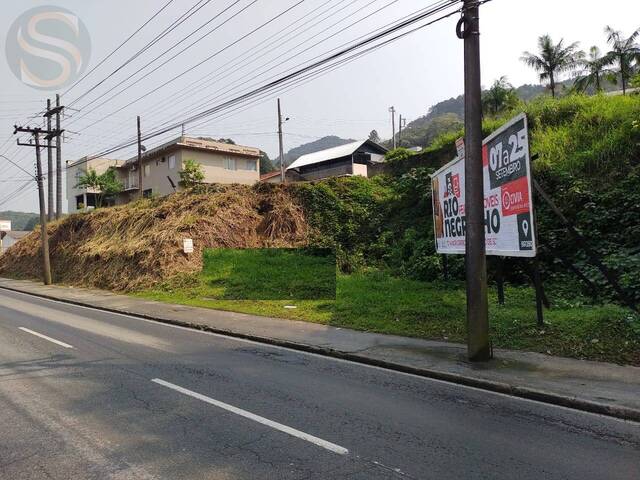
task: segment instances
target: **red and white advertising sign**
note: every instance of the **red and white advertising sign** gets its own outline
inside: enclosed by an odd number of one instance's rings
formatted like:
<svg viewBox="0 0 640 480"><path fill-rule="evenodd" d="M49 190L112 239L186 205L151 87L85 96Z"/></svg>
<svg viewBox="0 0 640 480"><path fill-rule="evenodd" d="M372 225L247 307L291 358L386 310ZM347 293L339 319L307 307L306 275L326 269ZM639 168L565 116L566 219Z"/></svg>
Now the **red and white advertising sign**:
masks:
<svg viewBox="0 0 640 480"><path fill-rule="evenodd" d="M524 257L535 257L537 248L533 213L528 126L526 115L522 113L483 141L483 161L486 253L490 255ZM437 252L441 254L464 254L466 229L465 214L464 158L457 158L432 175L434 226Z"/></svg>

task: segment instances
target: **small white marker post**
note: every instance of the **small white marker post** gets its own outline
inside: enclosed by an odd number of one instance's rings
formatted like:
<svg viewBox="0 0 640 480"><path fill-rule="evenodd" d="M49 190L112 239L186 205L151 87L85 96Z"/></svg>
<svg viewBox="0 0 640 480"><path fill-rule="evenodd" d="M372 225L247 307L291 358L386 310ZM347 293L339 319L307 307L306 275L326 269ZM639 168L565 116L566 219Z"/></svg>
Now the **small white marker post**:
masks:
<svg viewBox="0 0 640 480"><path fill-rule="evenodd" d="M190 239L184 239L183 242L183 250L185 254L190 254L194 252L194 246L193 239L188 238Z"/></svg>

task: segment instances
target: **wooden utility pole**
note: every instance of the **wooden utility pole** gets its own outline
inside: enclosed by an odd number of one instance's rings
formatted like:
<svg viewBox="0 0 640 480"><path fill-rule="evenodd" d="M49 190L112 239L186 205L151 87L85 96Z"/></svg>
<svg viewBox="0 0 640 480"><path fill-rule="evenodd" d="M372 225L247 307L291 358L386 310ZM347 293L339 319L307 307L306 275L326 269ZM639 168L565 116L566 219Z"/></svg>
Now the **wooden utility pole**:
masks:
<svg viewBox="0 0 640 480"><path fill-rule="evenodd" d="M41 241L41 245L43 265L43 278L45 285L51 285L52 281L47 228L47 219L44 189L40 145L40 135L44 130L37 128L24 128L15 126L14 135L19 132L33 134L35 144L25 144L18 142L18 145L25 146L35 147L36 151L36 180L38 188L39 207L40 213ZM46 134L50 136L53 132L47 129Z"/></svg>
<svg viewBox="0 0 640 480"><path fill-rule="evenodd" d="M279 97L277 100L278 120L278 126L279 148L279 158L281 174L281 182L283 185L286 181L286 172L284 162L283 132L282 127L283 122L282 120L281 105Z"/></svg>
<svg viewBox="0 0 640 480"><path fill-rule="evenodd" d="M395 115L396 111L393 105L389 109L390 114L391 112L392 128L392 143L393 149L395 149L397 145L396 145L395 124Z"/></svg>
<svg viewBox="0 0 640 480"><path fill-rule="evenodd" d="M142 154L141 131L141 121L140 116L137 116L137 130L138 162L138 179L139 183L138 187L139 193L139 198L142 199L144 195L143 190L143 173Z"/></svg>
<svg viewBox="0 0 640 480"><path fill-rule="evenodd" d="M488 361L492 355L489 334L486 255L485 236L482 147L481 71L480 66L479 12L478 0L464 0L463 13L457 28L458 37L464 40L465 86L465 146L466 150L465 169L466 248L467 337L468 357L470 361Z"/></svg>
<svg viewBox="0 0 640 480"><path fill-rule="evenodd" d="M54 205L54 193L53 156L52 145L53 137L50 135L46 135L47 149L47 167L48 171L47 176L47 201L48 213L47 217L48 221L53 221L55 216ZM51 109L51 100L47 98L46 115L47 130L51 133L52 121L50 113Z"/></svg>
<svg viewBox="0 0 640 480"><path fill-rule="evenodd" d="M56 219L59 220L62 215L62 143L61 116L61 112L63 108L60 104L60 96L58 93L56 96L56 171Z"/></svg>

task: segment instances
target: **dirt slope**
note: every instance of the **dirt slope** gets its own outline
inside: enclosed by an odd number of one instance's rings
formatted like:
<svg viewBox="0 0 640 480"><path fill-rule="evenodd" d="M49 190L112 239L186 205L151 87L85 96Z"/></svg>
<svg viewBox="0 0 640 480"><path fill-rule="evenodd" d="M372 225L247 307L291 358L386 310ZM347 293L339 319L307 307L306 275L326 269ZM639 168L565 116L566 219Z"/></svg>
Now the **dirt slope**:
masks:
<svg viewBox="0 0 640 480"><path fill-rule="evenodd" d="M177 193L164 198L144 200L132 204L73 215L48 226L53 274L55 282L120 290L130 290L146 287L179 273L198 271L202 265L202 249L210 247L249 248L272 247L293 247L307 245L310 230L300 205L294 201L286 186L257 185L253 187L235 186L211 186L195 191ZM41 266L39 238L40 233L38 229L6 252L0 259L0 275L28 278L40 278ZM193 238L195 253L188 255L182 252L184 238Z"/></svg>

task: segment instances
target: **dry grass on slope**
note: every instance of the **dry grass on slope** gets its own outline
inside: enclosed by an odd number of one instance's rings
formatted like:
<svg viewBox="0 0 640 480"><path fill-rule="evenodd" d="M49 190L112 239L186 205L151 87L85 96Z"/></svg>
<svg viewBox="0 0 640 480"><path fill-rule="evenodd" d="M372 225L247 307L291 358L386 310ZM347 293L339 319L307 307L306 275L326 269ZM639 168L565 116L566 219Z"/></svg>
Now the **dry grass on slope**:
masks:
<svg viewBox="0 0 640 480"><path fill-rule="evenodd" d="M132 290L149 287L162 280L180 273L200 271L202 264L202 252L204 248L228 247L232 248L294 247L307 245L310 231L301 207L290 195L287 187L259 185L254 187L233 185L229 186L210 186L197 191L181 192L159 199L149 199L118 207L100 209L93 212L73 215L48 226L54 282L119 290ZM0 275L28 278L40 278L41 266L38 229L9 250L0 260ZM193 238L195 252L187 256L182 250L184 238Z"/></svg>

